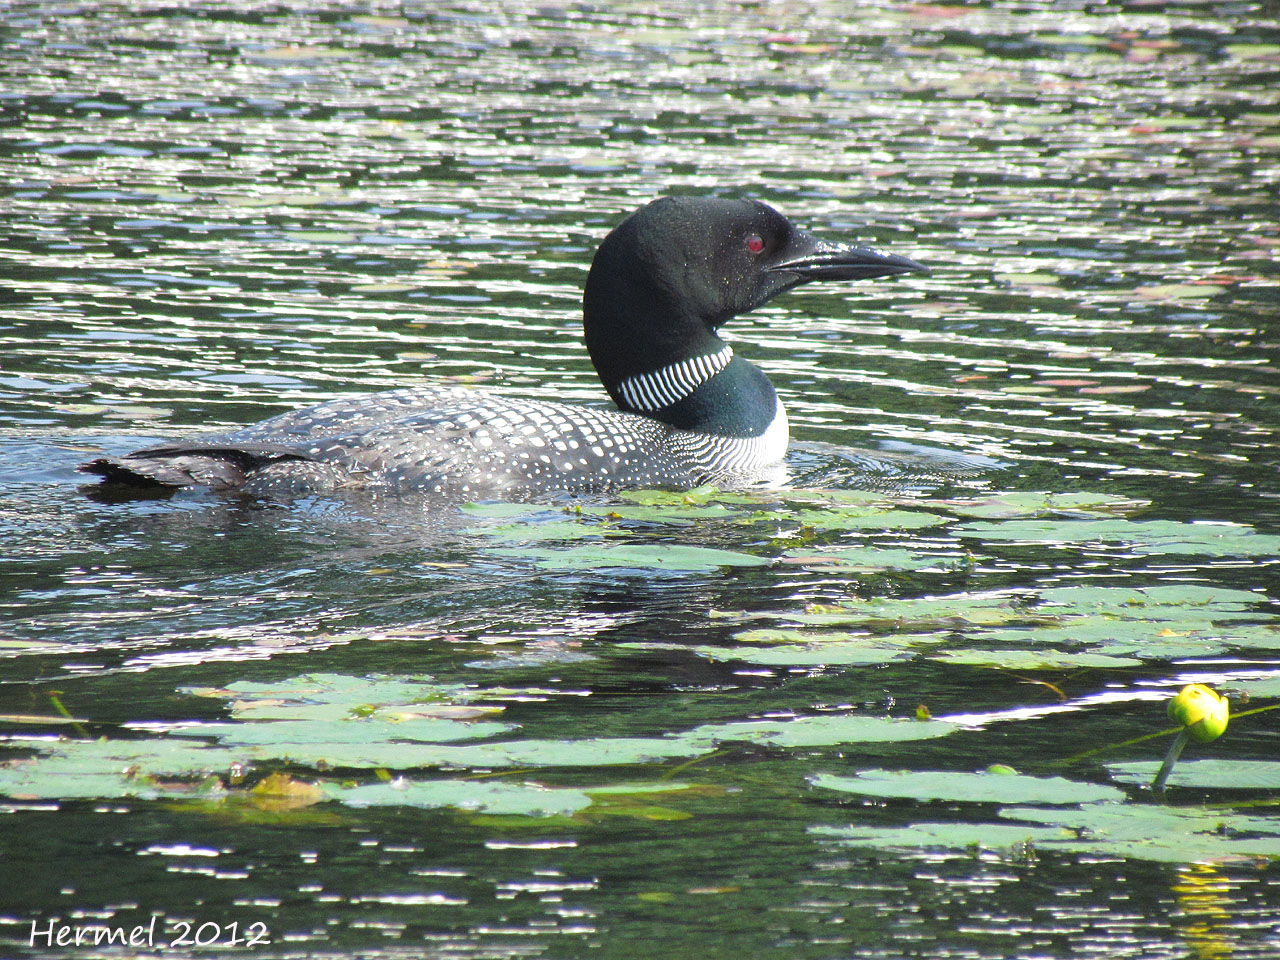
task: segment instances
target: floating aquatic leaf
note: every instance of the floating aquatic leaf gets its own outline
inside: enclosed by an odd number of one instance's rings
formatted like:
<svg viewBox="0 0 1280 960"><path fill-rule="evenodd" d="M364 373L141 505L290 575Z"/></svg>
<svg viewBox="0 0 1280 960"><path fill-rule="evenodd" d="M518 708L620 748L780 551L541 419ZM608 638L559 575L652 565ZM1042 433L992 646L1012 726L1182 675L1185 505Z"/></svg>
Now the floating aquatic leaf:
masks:
<svg viewBox="0 0 1280 960"><path fill-rule="evenodd" d="M1000 811L1002 817L1058 826L1075 838L1066 846L1121 857L1179 863L1280 856L1280 819L1165 805L1128 803L1124 804L1089 804L1075 809L1007 808Z"/></svg>
<svg viewBox="0 0 1280 960"><path fill-rule="evenodd" d="M357 284L351 284L348 289L352 292L365 293L400 293L419 289L418 284L399 282L383 281Z"/></svg>
<svg viewBox="0 0 1280 960"><path fill-rule="evenodd" d="M827 666L879 664L910 657L918 645L931 645L947 640L946 633L877 635L778 629L762 629L740 632L733 638L743 644L757 645L729 647L706 645L691 648L694 653L712 660L734 660L768 666Z"/></svg>
<svg viewBox="0 0 1280 960"><path fill-rule="evenodd" d="M684 491L672 491L656 489L619 492L619 497L637 504L656 506L664 505L668 506L697 505L711 503L734 504L745 504L758 503L768 498L768 494L737 493L722 491L715 487L707 485Z"/></svg>
<svg viewBox="0 0 1280 960"><path fill-rule="evenodd" d="M614 797L638 797L656 794L699 792L716 792L716 788L673 781L621 783L583 788L584 792L593 798Z"/></svg>
<svg viewBox="0 0 1280 960"><path fill-rule="evenodd" d="M901 504L904 499L881 491L862 489L820 489L789 488L776 491L777 498L787 504L828 509L836 509L852 505L872 505L879 509L886 509Z"/></svg>
<svg viewBox="0 0 1280 960"><path fill-rule="evenodd" d="M863 640L870 642L871 634L857 634L847 631L825 632L790 629L754 629L740 632L734 634L734 639L744 643L777 644L822 644Z"/></svg>
<svg viewBox="0 0 1280 960"><path fill-rule="evenodd" d="M1031 38L1032 42L1055 46L1098 46L1107 42L1106 37L1083 34L1050 34L1040 33Z"/></svg>
<svg viewBox="0 0 1280 960"><path fill-rule="evenodd" d="M847 547L839 549L818 551L811 549L790 550L783 554L782 560L787 563L817 568L834 572L873 571L888 569L913 570L954 566L961 559L957 556L942 556L923 554L903 549L871 547Z"/></svg>
<svg viewBox="0 0 1280 960"><path fill-rule="evenodd" d="M691 819L693 815L689 812L654 804L641 804L626 802L613 803L605 802L594 805L584 812L592 818L615 817L623 817L655 821L674 821Z"/></svg>
<svg viewBox="0 0 1280 960"><path fill-rule="evenodd" d="M329 230L293 230L288 233L289 238L295 240L301 240L314 243L350 244L356 242L357 236L353 233Z"/></svg>
<svg viewBox="0 0 1280 960"><path fill-rule="evenodd" d="M779 619L813 625L853 624L858 625L891 624L901 628L909 625L918 630L925 626L948 624L955 622L980 625L1033 621L1042 619L1021 595L991 593L987 594L964 594L904 599L892 598L876 598L825 605L798 613L776 613Z"/></svg>
<svg viewBox="0 0 1280 960"><path fill-rule="evenodd" d="M283 743L279 742L256 742L240 747L242 759L287 761L294 764L332 768L407 770L420 768L485 769L519 766L544 767L579 767L657 763L672 758L692 757L703 751L699 746L675 737L650 738L590 738L575 740L520 740L479 743L420 743L377 738L364 742L343 741ZM240 736L235 730L227 730L227 736L234 739Z"/></svg>
<svg viewBox="0 0 1280 960"><path fill-rule="evenodd" d="M999 272L994 274L994 279L1003 283L1017 285L1041 287L1046 286L1058 286L1059 279L1057 275L1049 272Z"/></svg>
<svg viewBox="0 0 1280 960"><path fill-rule="evenodd" d="M1018 396L1034 396L1051 394L1055 392L1053 388L1048 386L1032 385L1004 385L999 388L1002 393Z"/></svg>
<svg viewBox="0 0 1280 960"><path fill-rule="evenodd" d="M1095 668L1104 669L1141 666L1143 661L1134 658L1083 652L1076 653L1046 650L991 650L968 649L935 654L933 659L961 665L1017 670Z"/></svg>
<svg viewBox="0 0 1280 960"><path fill-rule="evenodd" d="M1061 545L1100 542L1122 543L1140 555L1269 556L1280 556L1280 537L1260 534L1250 527L1231 523L1182 523L1161 520L1137 521L1120 518L1084 520L1046 519L1010 520L998 523L971 523L956 529L957 535L978 537L986 541L1012 541Z"/></svg>
<svg viewBox="0 0 1280 960"><path fill-rule="evenodd" d="M1220 627L1217 632L1221 642L1225 645L1235 649L1251 649L1274 650L1280 647L1280 620L1269 623L1253 624L1243 624L1233 623Z"/></svg>
<svg viewBox="0 0 1280 960"><path fill-rule="evenodd" d="M1235 680L1222 684L1222 690L1246 694L1252 698L1266 699L1271 698L1280 698L1280 676L1251 680Z"/></svg>
<svg viewBox="0 0 1280 960"><path fill-rule="evenodd" d="M359 744L384 741L393 746L398 741L430 743L443 743L488 737L507 732L513 728L511 724L491 722L472 722L441 719L420 719L392 722L370 718L347 718L338 720L287 720L231 723L212 723L186 727L173 731L176 735L188 737L217 737L222 743L242 745L267 745L276 748L299 744Z"/></svg>
<svg viewBox="0 0 1280 960"><path fill-rule="evenodd" d="M659 525L686 525L709 520L728 519L743 516L744 510L732 509L718 502L706 504L642 505L620 505L602 506L584 505L577 510L581 515Z"/></svg>
<svg viewBox="0 0 1280 960"><path fill-rule="evenodd" d="M1115 395L1145 392L1151 389L1152 385L1145 383L1130 383L1126 384L1112 384L1096 386L1088 386L1080 388L1079 393L1086 395Z"/></svg>
<svg viewBox="0 0 1280 960"><path fill-rule="evenodd" d="M1161 301L1190 301L1208 299L1222 294L1226 291L1219 286L1200 284L1176 283L1141 285L1134 289L1134 293L1145 299Z"/></svg>
<svg viewBox="0 0 1280 960"><path fill-rule="evenodd" d="M1234 790L1248 789L1280 791L1280 761L1242 760L1213 758L1180 762L1173 770L1168 781L1173 786ZM1107 768L1118 781L1133 783L1148 783L1160 765L1157 761L1138 761L1107 764Z"/></svg>
<svg viewBox="0 0 1280 960"><path fill-rule="evenodd" d="M972 641L1059 647L1075 645L1106 646L1109 652L1116 653L1121 649L1143 652L1149 647L1205 652L1226 648L1226 644L1209 639L1215 630L1212 623L1202 620L1178 621L1175 630L1168 621L1147 619L1119 619L1113 616L1087 615L1062 617L1058 622L1026 626L1020 625L981 630L965 634Z"/></svg>
<svg viewBox="0 0 1280 960"><path fill-rule="evenodd" d="M1253 59L1280 60L1280 45L1274 44L1248 43L1234 43L1225 45L1224 50L1229 56L1241 59Z"/></svg>
<svg viewBox="0 0 1280 960"><path fill-rule="evenodd" d="M1077 782L1058 777L1036 777L1007 773L977 773L957 771L894 771L875 769L858 772L854 777L820 774L809 779L817 787L870 796L965 802L1072 804L1124 799L1124 792L1112 786Z"/></svg>
<svg viewBox="0 0 1280 960"><path fill-rule="evenodd" d="M5 714L0 714L0 724L33 725L53 725L84 724L90 722L86 719L59 715Z"/></svg>
<svg viewBox="0 0 1280 960"><path fill-rule="evenodd" d="M764 647L724 647L704 645L691 648L693 653L713 661L738 661L764 666L825 666L876 665L907 658L911 655L901 648L865 643L828 643L814 645L783 645Z"/></svg>
<svg viewBox="0 0 1280 960"><path fill-rule="evenodd" d="M392 806L431 808L450 807L463 810L505 815L538 816L567 816L589 807L593 801L587 793L577 789L551 788L537 785L473 780L437 780L413 781L398 779L388 782L347 787L328 783L324 789L327 797L353 807Z"/></svg>
<svg viewBox="0 0 1280 960"><path fill-rule="evenodd" d="M175 792L190 792L193 786L188 781L198 781L213 774L226 772L235 764L251 759L247 751L166 739L109 740L64 740L52 742L42 739L30 741L30 747L39 752L36 757L9 761L0 765L0 793L11 797L54 799L132 797L152 798ZM23 741L11 740L9 745L22 746ZM175 782L166 784L159 777Z"/></svg>
<svg viewBox="0 0 1280 960"><path fill-rule="evenodd" d="M459 508L461 512L474 516L503 519L517 517L531 518L536 517L552 517L563 514L553 508L527 503L516 503L497 501L484 501L461 504Z"/></svg>
<svg viewBox="0 0 1280 960"><path fill-rule="evenodd" d="M1249 646L1249 638L1257 631L1258 645L1265 648L1280 641L1280 633L1259 628L1221 628L1200 619L1183 620L1119 619L1113 616L1086 616L1065 616L1060 623L992 629L966 634L969 640L981 643L1006 643L1021 647L1032 645L1056 648L1087 646L1089 652L1117 656L1134 655L1146 660L1169 660L1209 656L1232 648Z"/></svg>
<svg viewBox="0 0 1280 960"><path fill-rule="evenodd" d="M1066 607L1072 613L1090 612L1154 619L1181 619L1186 617L1189 610L1201 617L1219 615L1248 610L1253 606L1268 601L1266 595L1251 591L1213 587L1189 583L1180 583L1140 587L1080 586L1045 589L1040 592L1041 599L1047 603Z"/></svg>
<svg viewBox="0 0 1280 960"><path fill-rule="evenodd" d="M948 510L960 516L1005 518L1034 517L1061 513L1109 516L1146 506L1149 502L1106 494L1079 492L1058 493L1022 491L1009 491L988 498L944 501ZM998 539L1020 539L1016 537L1002 537Z"/></svg>
<svg viewBox="0 0 1280 960"><path fill-rule="evenodd" d="M849 505L823 509L804 509L783 514L776 512L757 512L744 519L743 523L783 520L790 523L819 530L867 530L916 529L940 525L947 522L946 518L930 513L885 508L876 506Z"/></svg>
<svg viewBox="0 0 1280 960"><path fill-rule="evenodd" d="M851 846L888 850L935 849L1008 851L1022 855L1029 849L1038 847L1051 848L1065 845L1064 831L1054 827L1040 827L994 823L954 822L923 822L901 827L887 827L867 825L835 826L816 826L809 828L811 834L832 839Z"/></svg>
<svg viewBox="0 0 1280 960"><path fill-rule="evenodd" d="M231 702L233 716L241 718L289 720L340 720L356 717L366 718L380 713L383 719L396 719L399 714L425 713L423 705L451 705L452 700L466 702L478 697L480 692L460 684L441 684L428 677L372 675L309 674L266 683L238 681L221 688L183 687L178 692L205 697L226 699Z"/></svg>
<svg viewBox="0 0 1280 960"><path fill-rule="evenodd" d="M899 827L864 825L811 827L809 832L855 846L882 849L937 849L970 850L976 847L1023 856L1037 848L1174 863L1208 862L1280 855L1280 820L1142 804L1092 803L1068 808L1025 807L1000 809L999 816L1025 823L925 822Z"/></svg>
<svg viewBox="0 0 1280 960"><path fill-rule="evenodd" d="M840 715L803 716L790 720L771 720L743 721L704 725L673 738L687 744L708 748L720 743L740 740L777 746L803 747L858 743L894 742L927 739L949 735L959 728L955 725L944 721L899 720L881 717Z"/></svg>
<svg viewBox="0 0 1280 960"><path fill-rule="evenodd" d="M866 633L815 631L788 629L753 629L734 634L734 639L742 643L759 644L778 644L822 647L840 644L895 647L900 648L940 642L950 636L943 632L915 634L897 633L872 635Z"/></svg>
<svg viewBox="0 0 1280 960"><path fill-rule="evenodd" d="M467 528L464 533L487 536L513 542L550 540L564 541L595 537L618 536L619 532L600 524L571 520L558 521L508 523L489 526Z"/></svg>
<svg viewBox="0 0 1280 960"><path fill-rule="evenodd" d="M553 569L628 568L682 571L708 571L727 566L737 567L770 565L771 560L735 551L675 544L602 544L577 546L561 550L537 548L503 548L492 551L504 556L531 560L541 566Z"/></svg>

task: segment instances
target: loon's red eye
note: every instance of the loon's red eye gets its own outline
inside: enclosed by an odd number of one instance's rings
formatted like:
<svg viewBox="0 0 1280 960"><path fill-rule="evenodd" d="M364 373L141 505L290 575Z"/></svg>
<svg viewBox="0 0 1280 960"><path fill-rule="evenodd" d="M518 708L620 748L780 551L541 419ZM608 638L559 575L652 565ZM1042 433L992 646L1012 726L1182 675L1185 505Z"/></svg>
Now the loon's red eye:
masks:
<svg viewBox="0 0 1280 960"><path fill-rule="evenodd" d="M747 249L753 254L758 254L763 251L765 244L763 238L756 234L748 235L746 242Z"/></svg>

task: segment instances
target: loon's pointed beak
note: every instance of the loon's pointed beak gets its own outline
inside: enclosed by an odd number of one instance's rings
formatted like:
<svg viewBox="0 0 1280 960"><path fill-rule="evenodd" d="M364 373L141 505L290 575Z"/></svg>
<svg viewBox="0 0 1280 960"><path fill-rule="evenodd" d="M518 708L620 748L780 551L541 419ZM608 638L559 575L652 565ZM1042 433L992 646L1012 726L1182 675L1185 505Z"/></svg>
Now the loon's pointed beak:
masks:
<svg viewBox="0 0 1280 960"><path fill-rule="evenodd" d="M780 261L765 267L767 272L785 272L794 274L802 282L821 280L852 280L867 279L912 272L929 273L926 267L905 257L881 253L867 246L820 240L806 233L798 231L784 250Z"/></svg>

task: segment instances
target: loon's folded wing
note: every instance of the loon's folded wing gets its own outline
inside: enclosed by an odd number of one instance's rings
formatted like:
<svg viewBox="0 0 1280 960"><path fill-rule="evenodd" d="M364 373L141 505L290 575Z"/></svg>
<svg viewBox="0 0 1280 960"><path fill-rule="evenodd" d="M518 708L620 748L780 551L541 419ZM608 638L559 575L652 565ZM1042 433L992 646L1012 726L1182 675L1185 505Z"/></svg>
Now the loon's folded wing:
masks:
<svg viewBox="0 0 1280 960"><path fill-rule="evenodd" d="M272 444L241 444L185 442L181 444L146 448L118 458L101 458L79 465L78 470L103 477L105 482L135 487L179 488L193 486L206 486L215 490L229 490L241 487L250 476L271 464L289 461L313 461L311 457L295 446Z"/></svg>

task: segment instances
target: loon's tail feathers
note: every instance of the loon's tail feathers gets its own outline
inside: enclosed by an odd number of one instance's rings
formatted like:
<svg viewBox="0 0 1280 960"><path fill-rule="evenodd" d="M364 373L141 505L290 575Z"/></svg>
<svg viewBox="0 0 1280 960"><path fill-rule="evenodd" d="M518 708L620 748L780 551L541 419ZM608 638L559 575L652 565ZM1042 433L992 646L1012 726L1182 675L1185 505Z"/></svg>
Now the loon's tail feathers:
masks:
<svg viewBox="0 0 1280 960"><path fill-rule="evenodd" d="M230 445L185 443L181 445L155 447L139 450L118 458L101 458L79 465L79 471L103 477L103 485L115 485L140 489L176 489L198 485L222 492L239 488L252 476L272 464L290 461L309 461L313 458L287 445L260 444Z"/></svg>

